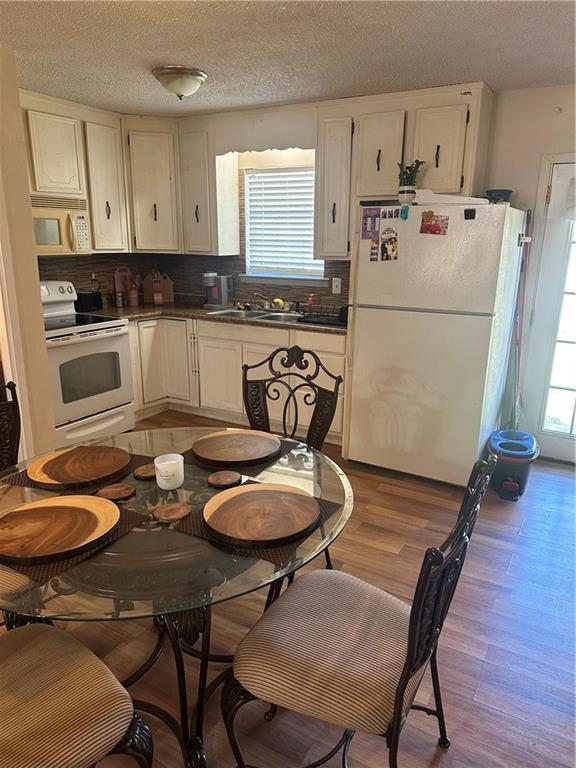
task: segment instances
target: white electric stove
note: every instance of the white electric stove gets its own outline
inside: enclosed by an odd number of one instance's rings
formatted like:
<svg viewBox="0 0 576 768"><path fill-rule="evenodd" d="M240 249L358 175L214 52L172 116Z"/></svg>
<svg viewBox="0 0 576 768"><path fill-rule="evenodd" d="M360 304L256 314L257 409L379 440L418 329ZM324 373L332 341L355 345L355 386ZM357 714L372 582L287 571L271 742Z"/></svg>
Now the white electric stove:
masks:
<svg viewBox="0 0 576 768"><path fill-rule="evenodd" d="M40 284L48 353L57 439L58 446L65 446L82 441L101 438L131 429L134 425L134 411L131 366L127 319L87 313L76 313L74 305L77 295L73 285L67 281L45 281Z"/></svg>

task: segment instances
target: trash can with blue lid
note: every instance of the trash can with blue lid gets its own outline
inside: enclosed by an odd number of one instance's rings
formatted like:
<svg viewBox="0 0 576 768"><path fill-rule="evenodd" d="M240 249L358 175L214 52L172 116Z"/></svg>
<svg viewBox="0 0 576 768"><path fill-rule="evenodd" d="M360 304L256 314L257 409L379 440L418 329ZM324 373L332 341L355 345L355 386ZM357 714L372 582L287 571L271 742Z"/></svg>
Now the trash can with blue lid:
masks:
<svg viewBox="0 0 576 768"><path fill-rule="evenodd" d="M488 440L488 450L498 456L498 461L491 480L491 485L499 494L502 498L516 501L525 491L531 466L538 456L540 449L535 436L527 432L506 429L493 432Z"/></svg>

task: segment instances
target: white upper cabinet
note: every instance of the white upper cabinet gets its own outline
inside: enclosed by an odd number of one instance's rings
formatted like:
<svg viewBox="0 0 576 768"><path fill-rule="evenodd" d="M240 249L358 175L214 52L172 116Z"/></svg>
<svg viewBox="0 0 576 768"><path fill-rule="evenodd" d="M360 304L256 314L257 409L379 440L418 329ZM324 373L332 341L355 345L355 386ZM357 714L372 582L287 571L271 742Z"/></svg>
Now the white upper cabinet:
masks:
<svg viewBox="0 0 576 768"><path fill-rule="evenodd" d="M204 131L191 131L182 134L180 143L183 207L184 239L184 246L186 251L203 254L210 254L212 250L208 147L208 134Z"/></svg>
<svg viewBox="0 0 576 768"><path fill-rule="evenodd" d="M349 253L349 239L348 234L350 195L350 177L352 130L352 117L337 117L321 119L319 126L318 145L316 165L316 189L315 220L316 230L315 257L321 259L346 259Z"/></svg>
<svg viewBox="0 0 576 768"><path fill-rule="evenodd" d="M416 122L413 158L425 161L418 178L418 186L440 193L458 193L464 185L462 177L467 124L469 112L467 103L448 106L420 109L416 110Z"/></svg>
<svg viewBox="0 0 576 768"><path fill-rule="evenodd" d="M119 128L93 123L86 123L85 128L88 172L89 180L91 217L95 250L125 250L127 245L126 209L121 156L121 138Z"/></svg>
<svg viewBox="0 0 576 768"><path fill-rule="evenodd" d="M76 119L28 110L28 119L33 177L32 184L35 192L42 193L60 194L85 197L85 189L80 122Z"/></svg>
<svg viewBox="0 0 576 768"><path fill-rule="evenodd" d="M405 111L401 110L374 114L362 115L358 121L358 165L356 191L357 196L396 196L398 188L398 163L402 160L404 133Z"/></svg>
<svg viewBox="0 0 576 768"><path fill-rule="evenodd" d="M129 142L135 241L135 248L145 250L178 250L178 229L174 150L174 138L171 133L155 132L129 131Z"/></svg>

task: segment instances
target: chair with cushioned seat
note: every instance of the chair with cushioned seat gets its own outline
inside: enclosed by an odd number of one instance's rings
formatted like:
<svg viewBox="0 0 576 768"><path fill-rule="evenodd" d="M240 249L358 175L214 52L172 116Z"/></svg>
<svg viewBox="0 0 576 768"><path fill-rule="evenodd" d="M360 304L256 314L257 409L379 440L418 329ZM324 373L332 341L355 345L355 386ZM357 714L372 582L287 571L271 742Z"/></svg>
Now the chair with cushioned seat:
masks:
<svg viewBox="0 0 576 768"><path fill-rule="evenodd" d="M0 768L91 768L110 753L121 753L131 756L141 768L151 768L153 755L152 737L148 725L135 714L131 697L104 663L68 633L43 624L32 624L0 634Z"/></svg>
<svg viewBox="0 0 576 768"><path fill-rule="evenodd" d="M241 642L236 653L233 668L222 692L222 710L231 746L239 768L247 768L234 731L234 719L240 707L252 700L259 699L281 707L343 727L345 733L333 750L306 768L321 766L342 749L342 766L346 768L349 748L355 731L383 736L388 746L390 768L397 768L399 736L410 709L422 710L438 718L441 747L448 747L436 658L437 644L463 565L469 541L489 479L489 468L482 466L464 512L443 544L426 550L411 606L399 599L346 573L324 570L303 574L278 598ZM431 671L435 703L435 709L412 704L428 664Z"/></svg>

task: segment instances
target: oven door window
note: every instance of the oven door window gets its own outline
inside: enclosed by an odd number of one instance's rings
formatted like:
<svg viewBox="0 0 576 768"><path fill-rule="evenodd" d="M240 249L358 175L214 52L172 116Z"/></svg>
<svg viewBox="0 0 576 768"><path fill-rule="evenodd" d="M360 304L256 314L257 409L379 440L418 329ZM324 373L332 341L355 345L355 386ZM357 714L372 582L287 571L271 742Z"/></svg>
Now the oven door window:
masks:
<svg viewBox="0 0 576 768"><path fill-rule="evenodd" d="M72 403L103 394L120 388L122 384L120 361L120 356L118 352L111 351L84 355L62 363L59 368L62 400L65 404Z"/></svg>

